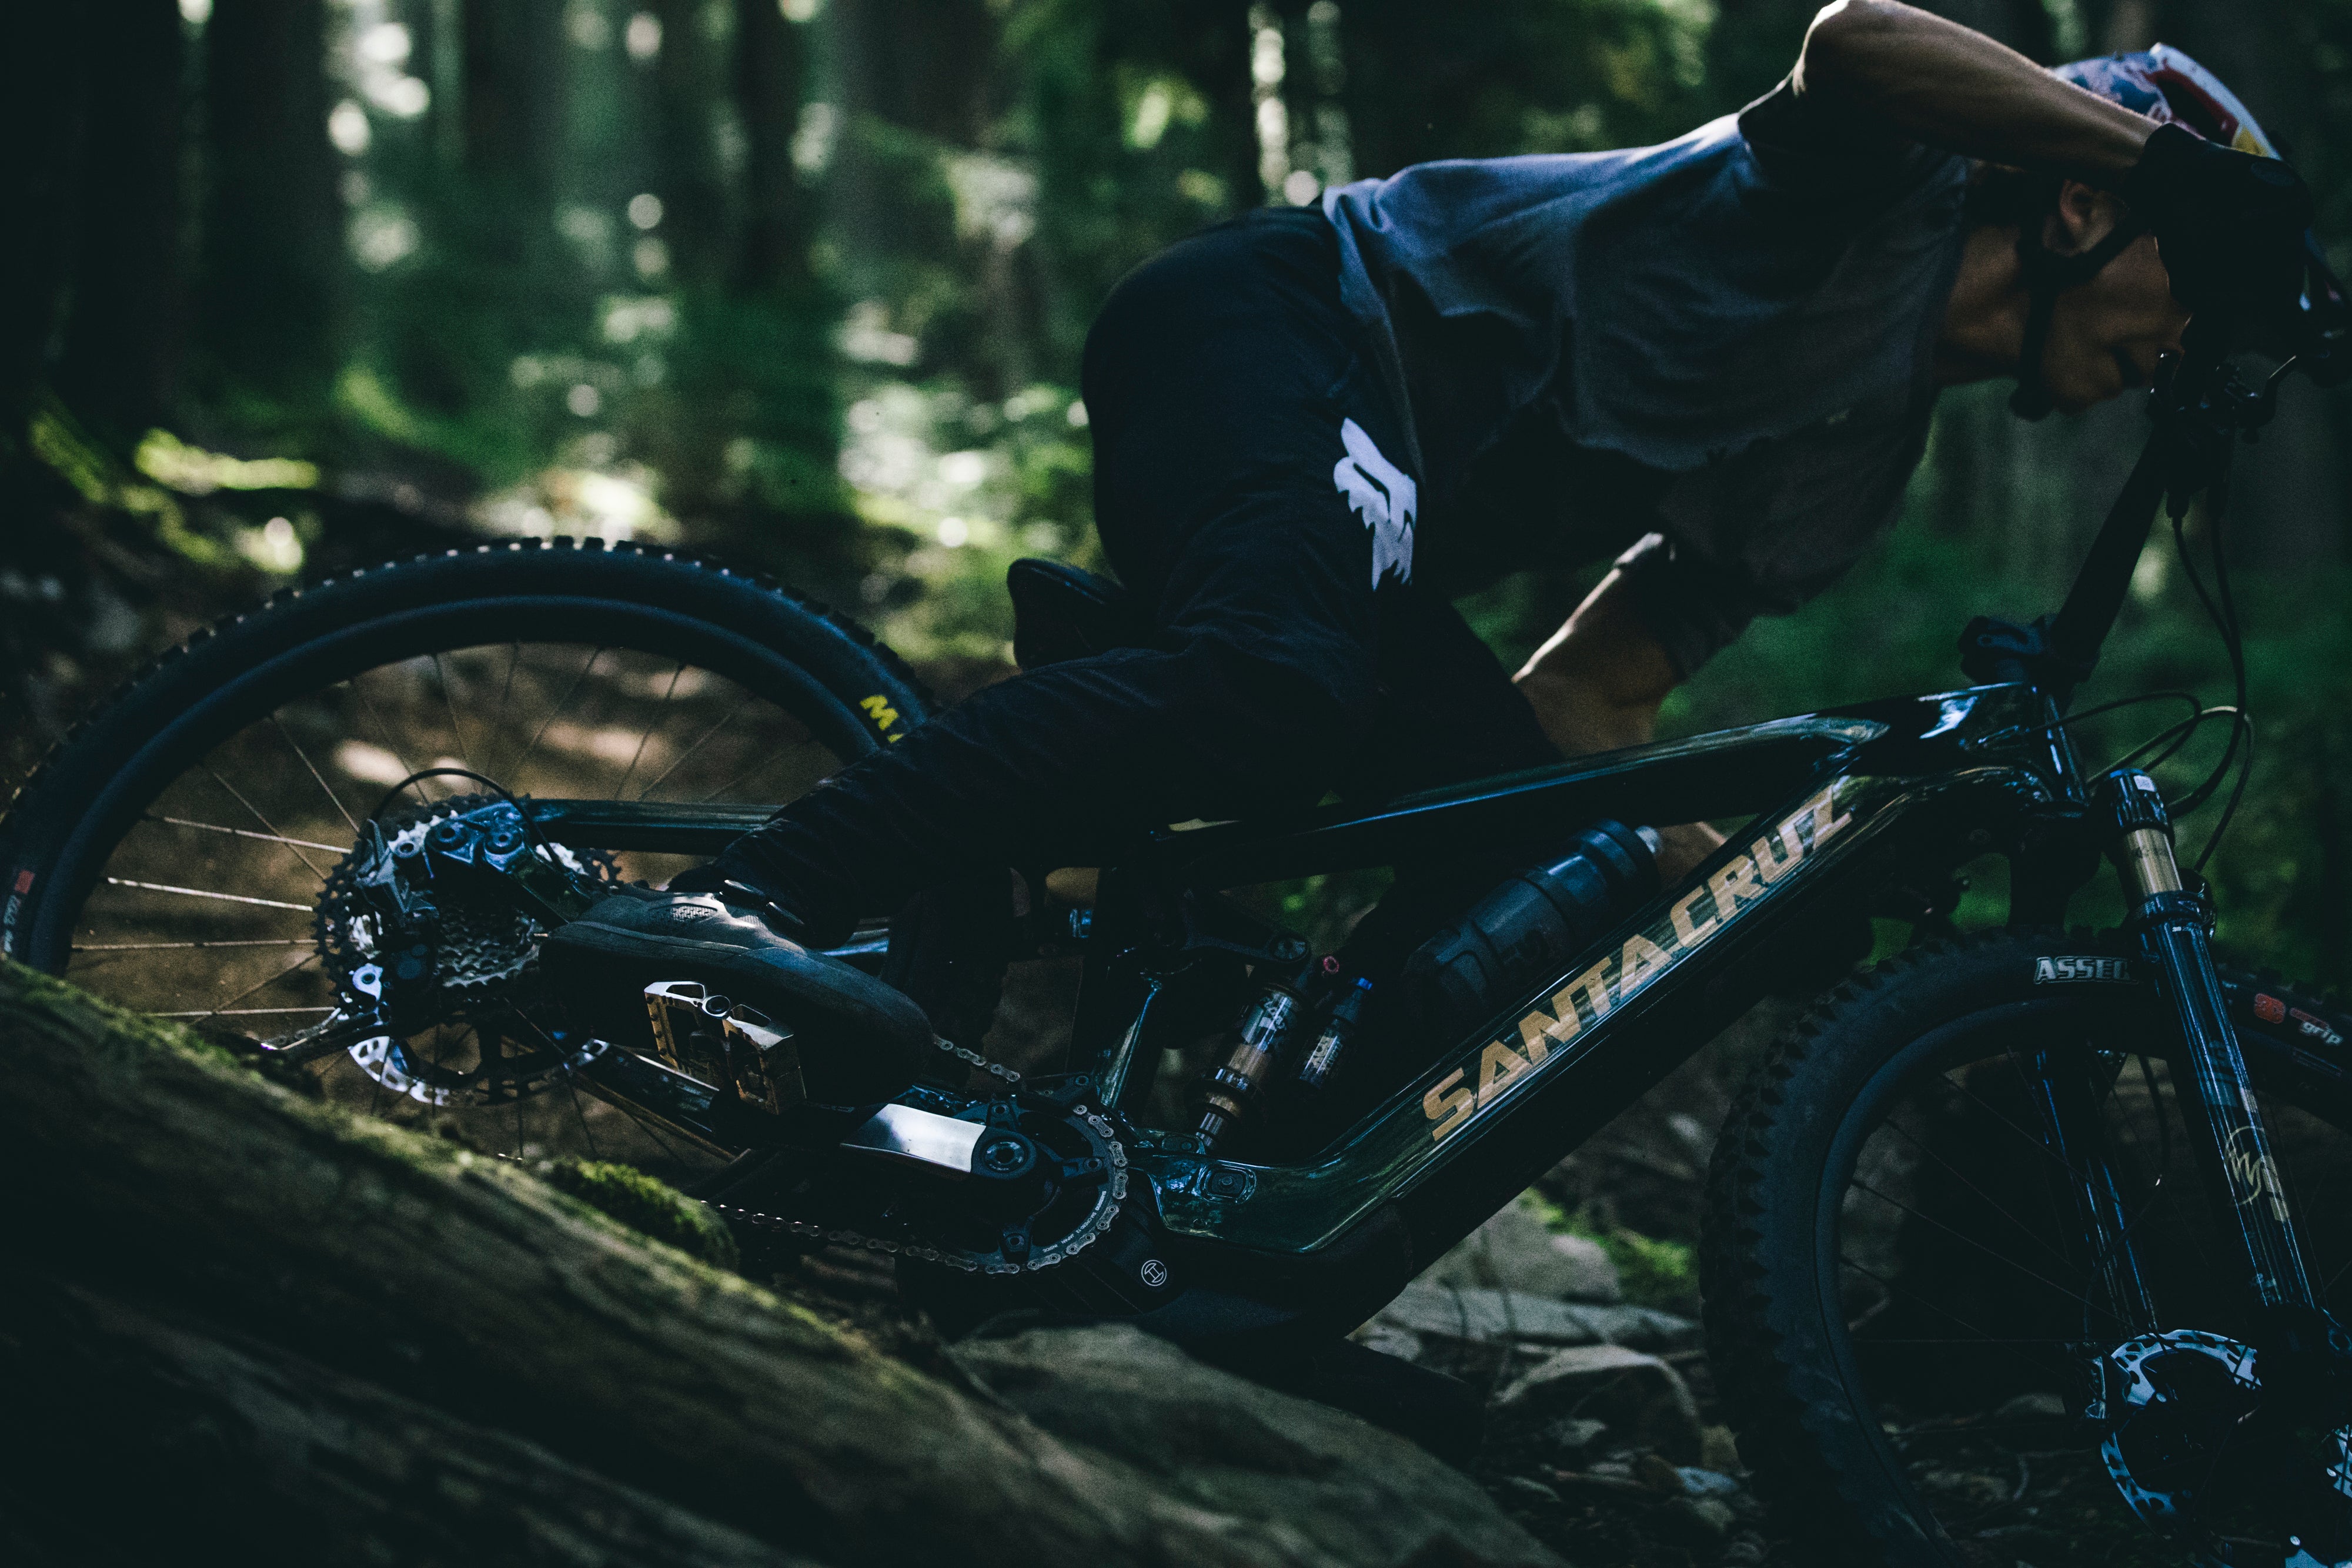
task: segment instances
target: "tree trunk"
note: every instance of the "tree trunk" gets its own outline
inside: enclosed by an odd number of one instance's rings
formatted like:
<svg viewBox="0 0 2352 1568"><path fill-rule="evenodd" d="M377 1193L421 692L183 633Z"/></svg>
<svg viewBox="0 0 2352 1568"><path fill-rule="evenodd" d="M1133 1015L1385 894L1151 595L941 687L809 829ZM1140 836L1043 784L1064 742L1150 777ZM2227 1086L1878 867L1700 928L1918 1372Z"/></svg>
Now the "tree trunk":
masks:
<svg viewBox="0 0 2352 1568"><path fill-rule="evenodd" d="M652 69L652 149L655 172L653 188L664 205L660 231L668 247L673 277L690 289L723 285L730 270L729 185L719 162L718 106L724 102L728 74L706 16L705 0L663 0L650 9L662 24L661 47ZM775 4L763 7L780 28L784 25ZM743 10L762 8L737 6L735 26L741 28Z"/></svg>
<svg viewBox="0 0 2352 1568"><path fill-rule="evenodd" d="M465 0L461 16L464 165L485 225L469 241L492 263L520 269L545 257L551 247L558 162L565 142L563 115L568 53L558 0Z"/></svg>
<svg viewBox="0 0 2352 1568"><path fill-rule="evenodd" d="M23 438L23 421L45 376L70 251L77 190L77 168L84 119L83 30L73 6L43 5L26 7L12 16L8 48L0 51L0 125L9 154L0 161L0 209L11 214L9 243L0 246L0 456Z"/></svg>
<svg viewBox="0 0 2352 1568"><path fill-rule="evenodd" d="M620 1489L636 1489L746 1535L839 1564L940 1561L1003 1565L1278 1564L1330 1561L1282 1511L1211 1507L1105 1456L1063 1443L995 1401L957 1391L757 1288L624 1228L517 1167L274 1089L183 1030L121 1012L17 965L0 965L0 1163L19 1218L9 1279L25 1278L24 1252L112 1265L272 1348L224 1350L128 1310L92 1311L80 1354L91 1366L146 1364L131 1397L201 1412L244 1406L252 1435L223 1438L282 1456L310 1427L351 1423L346 1447L362 1452L372 1432L405 1422L415 1441L382 1453L480 1510L467 1535L501 1521L522 1542L570 1498L603 1497L639 1540L684 1536L718 1551L730 1537L686 1526ZM1439 1493L1455 1562L1540 1564L1553 1560L1495 1515L1466 1480L1426 1460L1427 1473L1376 1494L1402 1512ZM39 1325L83 1313L88 1299L54 1284L23 1290L0 1325L0 1358L20 1388L68 1403L82 1378L41 1372L53 1335ZM362 1512L397 1486L342 1474L331 1442L316 1458L220 1469L245 1512L263 1513L289 1464L357 1492ZM1391 1477L1411 1470L1397 1441L1367 1430L1367 1448ZM161 1427L150 1414L99 1424L115 1432ZM397 1377L398 1400L344 1380ZM1412 1561L1429 1561L1442 1538L1423 1528ZM1335 1489L1330 1507L1360 1506L1367 1489ZM510 1442L478 1440L467 1429L495 1424ZM517 1479L507 1490L472 1490L501 1472ZM321 1374L292 1367L281 1351L321 1364ZM137 1527L96 1517L92 1532Z"/></svg>
<svg viewBox="0 0 2352 1568"><path fill-rule="evenodd" d="M808 283L812 212L793 156L809 75L806 27L788 21L773 0L736 0L735 14L734 93L744 132L746 155L742 183L745 209L735 269L735 286L744 293L796 292Z"/></svg>
<svg viewBox="0 0 2352 1568"><path fill-rule="evenodd" d="M55 383L81 417L126 451L144 429L162 422L169 406L178 334L183 26L175 0L91 0L68 10L82 18L89 74L88 122L81 157L79 236L70 308Z"/></svg>
<svg viewBox="0 0 2352 1568"><path fill-rule="evenodd" d="M323 398L333 371L341 217L333 151L328 141L322 0L218 0L205 29L205 120L209 155L199 329L209 368L230 382L292 403Z"/></svg>

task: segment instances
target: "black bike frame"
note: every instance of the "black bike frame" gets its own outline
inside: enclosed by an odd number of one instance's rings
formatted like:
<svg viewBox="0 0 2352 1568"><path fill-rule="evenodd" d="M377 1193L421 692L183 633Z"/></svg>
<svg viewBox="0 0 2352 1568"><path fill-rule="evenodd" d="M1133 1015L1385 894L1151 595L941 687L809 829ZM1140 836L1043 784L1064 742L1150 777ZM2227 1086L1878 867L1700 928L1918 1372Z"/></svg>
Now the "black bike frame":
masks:
<svg viewBox="0 0 2352 1568"><path fill-rule="evenodd" d="M1263 1260L1243 1273L1313 1275L1316 1258L1353 1258L1373 1235L1399 1260L1434 1257L1677 1065L1763 992L1823 923L1858 915L1887 876L1940 848L1948 854L2021 843L2034 824L2081 812L2083 784L2051 700L2027 685L2004 685L1885 702L1644 747L1410 796L1362 810L1328 808L1286 819L1156 832L1103 873L1083 975L1071 1065L1093 1076L1105 1098L1131 1110L1142 1096L1136 1063L1158 1060L1154 1026L1170 982L1168 954L1147 938L1148 913L1176 894L1478 852L1540 849L1598 818L1672 822L1752 816L1753 821L1686 880L1653 898L1574 962L1451 1046L1433 1071L1398 1090L1309 1164L1265 1165L1200 1157L1187 1135L1143 1130L1134 1152L1171 1233ZM586 800L535 800L532 815L549 836L578 846L691 851L716 844L763 819L762 810ZM1392 1267L1372 1267L1363 1294L1402 1284Z"/></svg>
<svg viewBox="0 0 2352 1568"><path fill-rule="evenodd" d="M1963 637L1963 663L1991 684L1653 745L1350 809L1155 832L1103 865L1074 1029L1073 1064L1108 1102L1133 1113L1148 1086L1171 980L1187 958L1165 941L1159 918L1183 893L1507 851L1538 854L1597 819L1657 823L1753 819L1705 863L1449 1050L1308 1163L1260 1165L1204 1156L1192 1134L1141 1130L1132 1152L1171 1236L1195 1243L1226 1281L1262 1301L1312 1302L1328 1322L1349 1326L1746 1010L1825 923L1853 918L1901 874L1932 873L1998 846L2012 859L2011 919L2056 920L2105 850L2141 845L2123 873L2147 969L2159 979L2175 1022L2168 1046L2209 1179L2235 1235L2254 1303L2299 1346L2322 1322L2333 1357L2352 1359L2352 1343L2318 1312L2209 953L2210 910L2179 878L2168 830L2155 841L2113 807L2115 787L2154 792L2145 775L2112 775L2098 821L2063 724L2063 703L2096 662L2161 497L2178 507L2222 475L2237 434L2266 421L2276 378L2256 393L2232 377L2217 328L2193 329L2181 366L2155 394L2153 435L2057 618L2028 627L1979 620ZM2069 1173L2095 1267L2126 1322L2153 1320L2095 1126L2095 1099L2074 1092L2084 1062L2044 1061L2043 1137ZM564 800L534 803L541 831L580 846L711 852L766 819L764 810Z"/></svg>

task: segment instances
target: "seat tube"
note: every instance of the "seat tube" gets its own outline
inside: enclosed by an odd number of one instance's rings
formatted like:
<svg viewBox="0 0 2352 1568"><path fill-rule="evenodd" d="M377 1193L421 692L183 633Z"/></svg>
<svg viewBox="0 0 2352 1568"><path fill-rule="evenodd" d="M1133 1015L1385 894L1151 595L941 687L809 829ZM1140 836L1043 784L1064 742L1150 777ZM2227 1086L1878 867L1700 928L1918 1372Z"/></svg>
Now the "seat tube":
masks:
<svg viewBox="0 0 2352 1568"><path fill-rule="evenodd" d="M2203 897L2188 891L2175 857L2169 818L2153 779L2137 768L2118 768L2101 779L2094 803L2110 834L2107 849L2122 879L2144 956L2156 970L2178 1025L2174 1079L2192 1083L2195 1094L2181 1096L2185 1118L2245 1267L2253 1298L2261 1308L2311 1308L2315 1304L2286 1196L2212 963L2210 946L2210 915Z"/></svg>

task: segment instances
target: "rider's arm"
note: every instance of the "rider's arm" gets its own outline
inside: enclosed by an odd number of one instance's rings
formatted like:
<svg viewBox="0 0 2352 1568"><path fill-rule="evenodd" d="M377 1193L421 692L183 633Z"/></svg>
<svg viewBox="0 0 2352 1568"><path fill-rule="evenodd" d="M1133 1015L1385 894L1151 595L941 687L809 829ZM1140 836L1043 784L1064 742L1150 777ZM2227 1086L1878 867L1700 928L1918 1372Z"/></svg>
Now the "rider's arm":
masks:
<svg viewBox="0 0 2352 1568"><path fill-rule="evenodd" d="M2052 172L2110 187L2137 163L2155 121L2050 75L2028 58L1983 35L1896 0L1834 0L1812 20L1790 83L1799 96L1874 117L1911 138L1970 157Z"/></svg>
<svg viewBox="0 0 2352 1568"><path fill-rule="evenodd" d="M1610 572L1555 634L1538 650L1514 679L1533 707L1548 737L1568 757L1643 744L1652 738L1660 707L1682 677L1667 650L1637 612L1629 574L1620 569Z"/></svg>
<svg viewBox="0 0 2352 1568"><path fill-rule="evenodd" d="M1514 678L1549 737L1569 757L1647 743L1653 737L1661 706L1683 676L1664 643L1652 632L1636 607L1633 580L1625 569L1612 570ZM1668 884L1681 881L1724 841L1705 823L1658 825L1664 840L1658 856L1659 873Z"/></svg>

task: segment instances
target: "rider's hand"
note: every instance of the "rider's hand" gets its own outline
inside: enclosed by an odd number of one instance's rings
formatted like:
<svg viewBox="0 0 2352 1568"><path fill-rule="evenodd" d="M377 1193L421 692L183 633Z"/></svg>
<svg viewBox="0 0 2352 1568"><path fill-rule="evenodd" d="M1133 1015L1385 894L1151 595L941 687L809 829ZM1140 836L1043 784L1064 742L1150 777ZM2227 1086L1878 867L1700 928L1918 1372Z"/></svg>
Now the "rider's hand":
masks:
<svg viewBox="0 0 2352 1568"><path fill-rule="evenodd" d="M2242 319L2270 316L2292 307L2302 287L2305 260L2304 234L2311 220L2314 200L2301 179L2282 161L2241 152L2204 140L2179 124L2165 124L2151 133L2137 164L2124 177L2119 193L2153 232L2176 298L2192 313L2221 312Z"/></svg>

